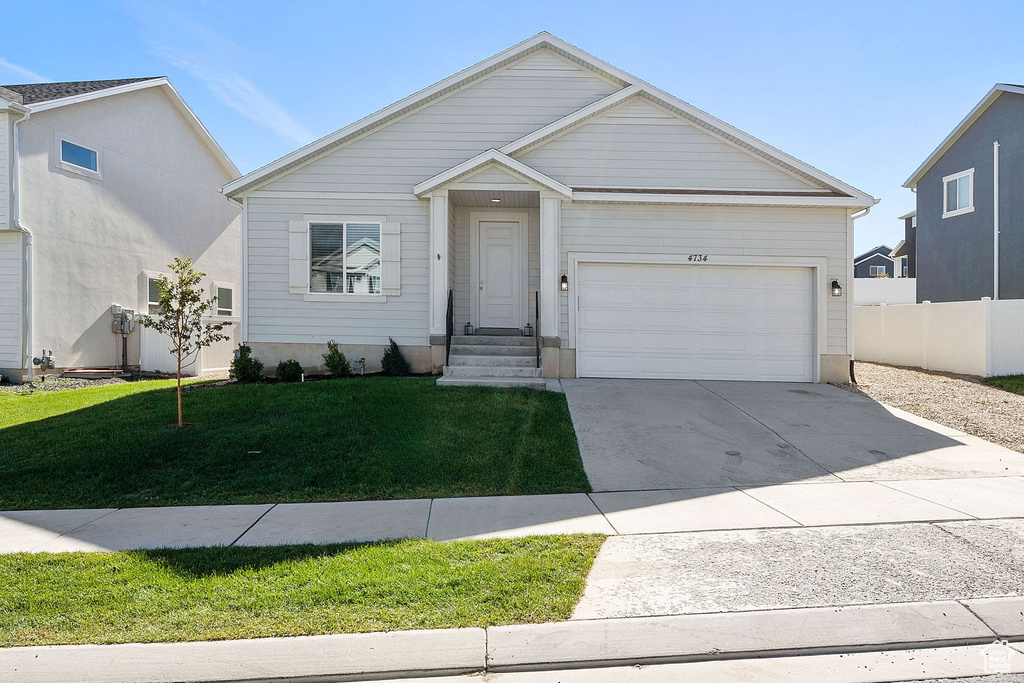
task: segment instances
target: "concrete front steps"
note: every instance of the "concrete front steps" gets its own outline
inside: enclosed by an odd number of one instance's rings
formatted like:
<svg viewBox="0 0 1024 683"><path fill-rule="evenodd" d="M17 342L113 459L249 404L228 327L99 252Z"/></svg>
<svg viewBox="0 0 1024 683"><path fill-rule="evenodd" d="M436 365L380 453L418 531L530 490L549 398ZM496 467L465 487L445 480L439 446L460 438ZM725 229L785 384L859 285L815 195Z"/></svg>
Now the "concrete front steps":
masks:
<svg viewBox="0 0 1024 683"><path fill-rule="evenodd" d="M533 337L479 335L475 336L453 336L449 364L444 367L443 376L436 382L442 386L485 386L506 388L521 387L546 389L546 381L542 376L541 369L536 367L536 341Z"/></svg>

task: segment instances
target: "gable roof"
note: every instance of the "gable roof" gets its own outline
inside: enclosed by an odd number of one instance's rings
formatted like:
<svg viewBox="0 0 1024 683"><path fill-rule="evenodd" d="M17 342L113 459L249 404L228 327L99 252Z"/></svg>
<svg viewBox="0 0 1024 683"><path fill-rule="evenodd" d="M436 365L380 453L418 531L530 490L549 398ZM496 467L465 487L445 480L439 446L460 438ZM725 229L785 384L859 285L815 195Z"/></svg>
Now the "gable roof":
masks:
<svg viewBox="0 0 1024 683"><path fill-rule="evenodd" d="M2 87L19 94L22 98L21 103L27 105L90 93L149 80L155 80L162 77L144 77L136 78L89 81L58 82L6 85Z"/></svg>
<svg viewBox="0 0 1024 683"><path fill-rule="evenodd" d="M421 197L442 186L467 176L490 165L500 166L518 176L523 177L550 190L561 194L568 198L572 198L572 189L529 166L518 161L495 149L490 149L473 158L459 164L416 185L413 189L414 194Z"/></svg>
<svg viewBox="0 0 1024 683"><path fill-rule="evenodd" d="M161 88L231 178L240 175L238 169L166 77L152 77L91 81L10 85L0 87L21 95L25 108L34 113L62 107L152 87Z"/></svg>
<svg viewBox="0 0 1024 683"><path fill-rule="evenodd" d="M906 220L907 218L916 217L917 213L916 209L914 209L907 213L902 215L897 218L899 220Z"/></svg>
<svg viewBox="0 0 1024 683"><path fill-rule="evenodd" d="M880 245L854 258L854 263L855 265L863 261L877 256L881 256L891 261L892 259L891 254L893 250L886 245Z"/></svg>
<svg viewBox="0 0 1024 683"><path fill-rule="evenodd" d="M576 125L582 117L592 116L641 91L652 100L678 113L693 123L773 164L825 188L861 200L864 208L878 203L873 197L743 132L689 104L605 62L546 32L542 32L528 39L377 112L288 154L226 185L221 191L230 196L239 194L309 161L352 140L472 83L540 49L548 49L617 85L620 91L571 115L562 120L564 126ZM547 130L543 137L556 134L555 123L540 130ZM638 91L625 93L632 85Z"/></svg>
<svg viewBox="0 0 1024 683"><path fill-rule="evenodd" d="M913 173L902 185L907 188L915 188L920 179L931 167L994 102L1004 93L1014 93L1024 95L1024 86L1004 83L996 83L986 95Z"/></svg>

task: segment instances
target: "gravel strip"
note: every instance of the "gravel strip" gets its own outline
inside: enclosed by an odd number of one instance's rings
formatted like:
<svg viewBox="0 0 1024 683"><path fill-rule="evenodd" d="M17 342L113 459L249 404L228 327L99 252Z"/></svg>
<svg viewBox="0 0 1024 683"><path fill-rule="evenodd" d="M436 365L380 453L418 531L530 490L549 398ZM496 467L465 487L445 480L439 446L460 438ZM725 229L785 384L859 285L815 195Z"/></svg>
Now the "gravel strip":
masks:
<svg viewBox="0 0 1024 683"><path fill-rule="evenodd" d="M904 410L946 426L1020 452L1024 453L1024 396L986 385L980 377L861 362L855 364L856 388L849 385L841 387L861 393L875 400Z"/></svg>

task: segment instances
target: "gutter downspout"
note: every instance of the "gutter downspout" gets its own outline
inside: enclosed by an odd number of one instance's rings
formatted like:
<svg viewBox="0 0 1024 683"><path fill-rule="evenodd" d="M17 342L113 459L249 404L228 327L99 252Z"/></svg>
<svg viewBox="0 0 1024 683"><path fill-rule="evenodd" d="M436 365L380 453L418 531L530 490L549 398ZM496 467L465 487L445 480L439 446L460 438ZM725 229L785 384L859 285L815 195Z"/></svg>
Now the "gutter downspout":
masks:
<svg viewBox="0 0 1024 683"><path fill-rule="evenodd" d="M26 108L23 116L13 123L13 209L13 216L14 226L25 235L25 252L24 259L25 267L24 290L23 297L24 301L23 326L23 345L24 363L27 373L27 378L30 383L33 379L32 347L34 343L33 330L33 236L30 230L21 223L20 178L20 131L19 126L30 118L32 112Z"/></svg>
<svg viewBox="0 0 1024 683"><path fill-rule="evenodd" d="M993 205L994 217L993 221L994 259L993 264L994 268L993 283L993 300L999 300L999 286L1000 282L999 261L999 239L1000 231L999 208L999 141L993 141L993 162L994 182Z"/></svg>

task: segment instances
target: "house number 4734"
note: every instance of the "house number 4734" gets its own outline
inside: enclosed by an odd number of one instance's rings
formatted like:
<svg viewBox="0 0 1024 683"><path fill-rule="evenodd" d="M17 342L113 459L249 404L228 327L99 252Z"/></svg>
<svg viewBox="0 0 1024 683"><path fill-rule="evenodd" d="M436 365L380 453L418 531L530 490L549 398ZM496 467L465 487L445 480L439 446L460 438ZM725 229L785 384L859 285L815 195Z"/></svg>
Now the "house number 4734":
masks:
<svg viewBox="0 0 1024 683"><path fill-rule="evenodd" d="M688 261L693 262L708 262L708 254L690 254L688 257Z"/></svg>

